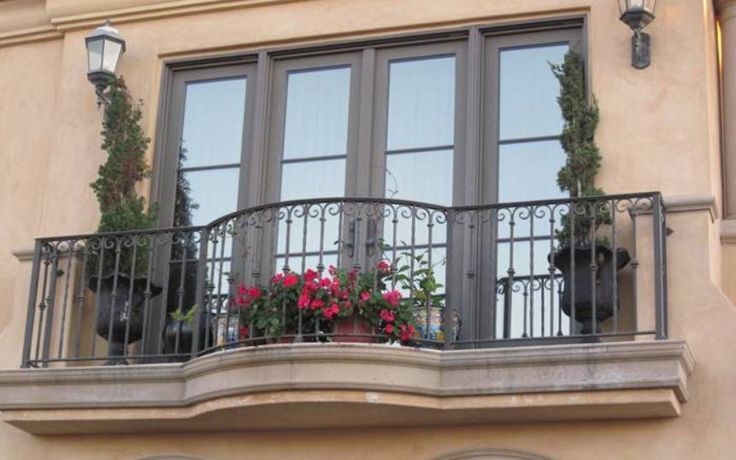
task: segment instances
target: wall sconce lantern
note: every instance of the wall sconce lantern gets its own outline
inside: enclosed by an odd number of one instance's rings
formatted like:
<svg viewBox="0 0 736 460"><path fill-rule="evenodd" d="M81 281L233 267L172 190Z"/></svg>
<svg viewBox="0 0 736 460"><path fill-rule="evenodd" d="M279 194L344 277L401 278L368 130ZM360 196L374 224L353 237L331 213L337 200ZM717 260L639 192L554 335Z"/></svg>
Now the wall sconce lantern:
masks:
<svg viewBox="0 0 736 460"><path fill-rule="evenodd" d="M85 42L88 56L88 71L87 75L88 79L95 87L98 102L98 106L103 103L107 104L109 102L104 94L105 90L115 78L115 71L120 57L125 50L125 42L116 29L112 27L108 20L104 25L99 27L91 34L85 38Z"/></svg>
<svg viewBox="0 0 736 460"><path fill-rule="evenodd" d="M619 10L621 15L620 20L625 23L633 30L634 34L632 38L632 66L638 69L642 69L650 66L650 51L651 37L642 31L655 17L654 15L656 0L618 0Z"/></svg>

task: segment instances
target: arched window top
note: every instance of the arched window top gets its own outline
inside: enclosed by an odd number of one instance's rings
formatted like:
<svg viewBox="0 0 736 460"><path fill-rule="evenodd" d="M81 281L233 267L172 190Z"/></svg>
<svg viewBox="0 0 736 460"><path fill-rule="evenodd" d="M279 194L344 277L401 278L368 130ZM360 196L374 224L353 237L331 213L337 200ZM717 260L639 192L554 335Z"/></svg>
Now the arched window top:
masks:
<svg viewBox="0 0 736 460"><path fill-rule="evenodd" d="M504 449L475 449L471 450L466 450L459 452L449 453L435 459L436 460L552 460L551 458L527 452Z"/></svg>

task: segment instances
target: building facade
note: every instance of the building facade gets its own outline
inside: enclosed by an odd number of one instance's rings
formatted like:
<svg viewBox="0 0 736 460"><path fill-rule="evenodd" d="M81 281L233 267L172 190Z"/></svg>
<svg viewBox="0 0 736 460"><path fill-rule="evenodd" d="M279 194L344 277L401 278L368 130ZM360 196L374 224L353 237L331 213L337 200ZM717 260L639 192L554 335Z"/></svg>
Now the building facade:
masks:
<svg viewBox="0 0 736 460"><path fill-rule="evenodd" d="M0 446L1 458L250 458L553 459L626 458L732 459L736 374L730 357L736 337L736 125L736 0L659 0L645 32L651 36L650 66L632 67L632 35L615 0L0 0L0 158L6 170L0 189ZM231 314L240 285L267 285L273 273L327 273L329 265L357 267L363 273L382 261L407 261L406 253L428 262L440 280L436 304L419 302L413 313L418 329L388 345L385 315L379 324L384 335L367 343L341 339L329 321L312 323L304 311L280 340ZM90 186L106 158L100 133L106 101L99 106L89 81L85 37L108 19L126 42L117 70L140 107L152 174L136 189L156 206L157 230L98 236L99 209ZM570 198L557 187L557 171L565 164L558 82L549 65L562 64L570 49L582 57L587 98L597 102L600 120L594 137L603 159L595 183L607 194L592 200ZM597 243L578 247L578 288L561 265L561 235L577 217ZM112 304L126 296L124 311L104 312L101 277L111 270ZM136 299L129 279L142 278L146 287ZM192 323L174 319L194 306ZM142 304L139 326L128 307ZM412 261L406 269L414 280L422 274ZM107 341L120 322L125 337ZM404 300L417 298L411 289L403 289Z"/></svg>

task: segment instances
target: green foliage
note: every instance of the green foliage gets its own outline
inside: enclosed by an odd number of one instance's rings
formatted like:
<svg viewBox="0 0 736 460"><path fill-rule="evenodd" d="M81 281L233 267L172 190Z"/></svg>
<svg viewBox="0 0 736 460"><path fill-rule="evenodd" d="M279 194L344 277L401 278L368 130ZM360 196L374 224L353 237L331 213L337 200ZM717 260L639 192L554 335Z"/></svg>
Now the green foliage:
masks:
<svg viewBox="0 0 736 460"><path fill-rule="evenodd" d="M107 161L99 167L97 179L89 185L97 196L100 212L100 221L97 232L110 232L153 228L156 222L155 209L148 206L145 199L137 194L136 185L141 181L150 177L151 171L145 160L145 153L150 140L146 137L140 124L142 114L139 105L134 105L123 78L118 78L111 83L106 95L110 103L105 107L103 124L101 134L103 138L102 147L108 154ZM133 263L131 250L121 250L118 269L124 273L130 270ZM139 246L135 263L137 274L143 274L146 269L146 249ZM105 254L103 274L113 270L116 266L111 252ZM92 269L96 270L96 264L99 254L93 254Z"/></svg>
<svg viewBox="0 0 736 460"><path fill-rule="evenodd" d="M186 313L183 313L178 310L170 313L170 317L175 321L184 322L191 324L193 323L194 319L197 309L197 305L193 305Z"/></svg>
<svg viewBox="0 0 736 460"><path fill-rule="evenodd" d="M415 263L415 269L411 277L411 265L403 265L397 269L396 280L400 283L403 290L407 291L411 294L409 299L404 300L409 303L412 310L427 308L443 308L444 297L439 291L445 286L438 282L435 275L434 268L430 266L423 253L412 256L410 252L402 255L410 260L413 259Z"/></svg>
<svg viewBox="0 0 736 460"><path fill-rule="evenodd" d="M551 64L551 70L560 83L560 94L557 100L564 120L564 126L560 142L567 156L566 163L559 171L557 181L561 190L569 193L571 197L594 197L604 195L604 191L595 186L595 179L601 164L601 156L594 139L599 119L599 111L595 98L589 103L586 91L584 60L578 51L571 49L566 54L562 64ZM611 219L610 212L594 202L590 205L585 204L575 207L567 214L562 217L562 229L558 231L559 244L564 247L574 244L580 246L588 244L594 236L596 229L601 225L610 223ZM573 238L573 218L571 212L575 212L574 221L574 242L569 241Z"/></svg>

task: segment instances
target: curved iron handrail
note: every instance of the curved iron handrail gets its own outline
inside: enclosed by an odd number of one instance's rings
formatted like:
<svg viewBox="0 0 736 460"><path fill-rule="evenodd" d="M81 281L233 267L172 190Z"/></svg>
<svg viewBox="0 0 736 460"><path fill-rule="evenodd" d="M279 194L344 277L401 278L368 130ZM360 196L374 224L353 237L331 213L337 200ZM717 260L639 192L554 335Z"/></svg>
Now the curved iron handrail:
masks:
<svg viewBox="0 0 736 460"><path fill-rule="evenodd" d="M45 242L56 240L77 240L81 239L132 235L142 233L152 234L176 232L199 232L203 230L213 228L228 220L244 215L275 208L333 203L355 203L399 205L416 207L449 213L450 212L478 211L494 209L521 208L539 206L549 206L582 202L631 200L640 199L652 199L659 196L661 205L664 211L661 192L656 191L585 197L575 197L539 200L494 203L477 205L446 206L425 202L399 199L376 197L333 197L280 201L249 207L234 211L217 218L206 225L194 226L141 229L111 232L103 232L43 237L36 238L37 241Z"/></svg>

